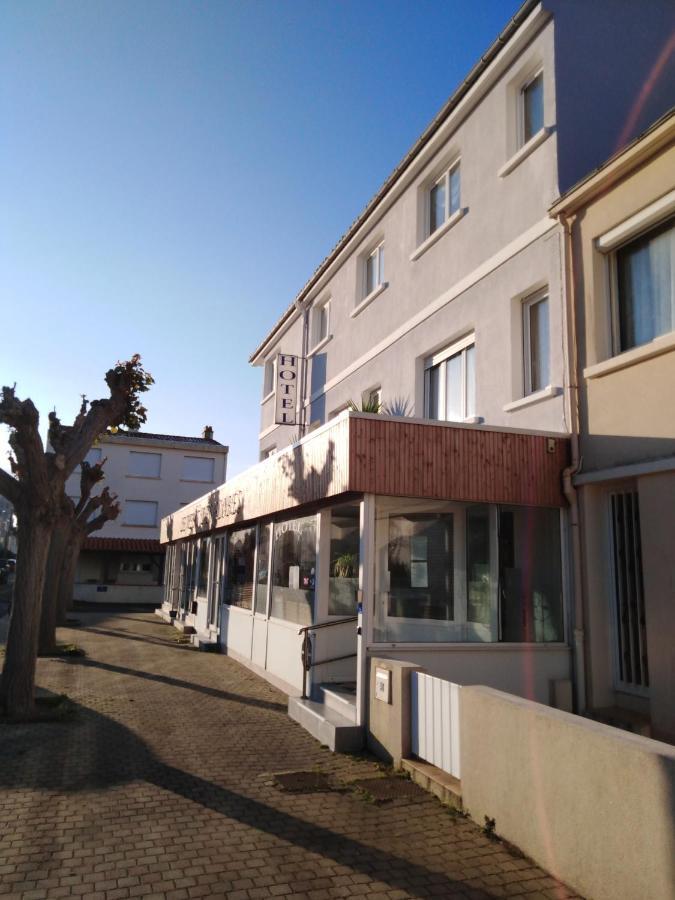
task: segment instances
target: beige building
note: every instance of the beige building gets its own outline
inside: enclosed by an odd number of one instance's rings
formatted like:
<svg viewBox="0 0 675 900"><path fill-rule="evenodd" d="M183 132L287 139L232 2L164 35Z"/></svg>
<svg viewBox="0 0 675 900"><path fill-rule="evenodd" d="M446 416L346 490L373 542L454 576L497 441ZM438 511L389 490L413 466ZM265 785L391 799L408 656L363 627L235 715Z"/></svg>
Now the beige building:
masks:
<svg viewBox="0 0 675 900"><path fill-rule="evenodd" d="M570 295L570 357L577 402L573 404L574 430L578 430L577 472L573 480L578 499L580 529L578 582L584 610L577 620L577 635L585 643L585 706L594 715L620 725L632 724L661 738L675 742L675 420L672 397L675 386L675 112L669 113L646 133L562 197L552 210L571 236L567 264Z"/></svg>
<svg viewBox="0 0 675 900"><path fill-rule="evenodd" d="M164 551L159 542L159 527L162 517L188 503L225 480L228 449L213 438L213 429L208 425L200 438L142 432L120 432L102 437L99 443L88 452L87 461L95 463L105 459L103 487L107 486L117 496L121 506L120 515L86 540L79 562L75 588L75 600L151 604L160 601L164 562ZM67 481L66 491L76 503L79 496L79 471Z"/></svg>

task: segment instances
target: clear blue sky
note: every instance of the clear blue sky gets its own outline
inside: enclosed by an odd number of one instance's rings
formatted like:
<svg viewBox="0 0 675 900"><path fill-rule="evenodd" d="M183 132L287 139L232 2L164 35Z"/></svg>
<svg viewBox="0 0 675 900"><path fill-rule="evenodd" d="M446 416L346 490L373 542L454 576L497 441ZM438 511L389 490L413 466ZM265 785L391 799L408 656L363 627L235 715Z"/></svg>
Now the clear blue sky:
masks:
<svg viewBox="0 0 675 900"><path fill-rule="evenodd" d="M17 394L34 399L44 417L54 405L65 421L74 415L82 392L93 398L104 394L103 372L117 360L139 351L157 383L146 399L150 413L146 430L199 435L204 424L213 424L217 438L231 446L229 475L257 461L261 374L246 361L266 332L520 4L514 0L383 2L180 0L85 0L61 2L0 2L0 197L0 384L17 382ZM6 428L0 435L0 464L6 465Z"/></svg>

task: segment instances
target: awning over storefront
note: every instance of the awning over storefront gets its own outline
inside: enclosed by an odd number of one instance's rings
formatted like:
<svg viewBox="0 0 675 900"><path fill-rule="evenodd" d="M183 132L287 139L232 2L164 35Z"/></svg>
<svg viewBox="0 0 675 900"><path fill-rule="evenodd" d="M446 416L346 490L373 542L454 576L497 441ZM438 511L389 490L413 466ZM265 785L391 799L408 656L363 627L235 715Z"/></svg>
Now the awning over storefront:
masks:
<svg viewBox="0 0 675 900"><path fill-rule="evenodd" d="M561 507L565 504L562 488L562 471L569 463L569 440L566 436L489 427L346 412L296 443L263 461L162 520L160 541L165 543L199 533L255 519L347 493L369 493L392 496L536 506Z"/></svg>

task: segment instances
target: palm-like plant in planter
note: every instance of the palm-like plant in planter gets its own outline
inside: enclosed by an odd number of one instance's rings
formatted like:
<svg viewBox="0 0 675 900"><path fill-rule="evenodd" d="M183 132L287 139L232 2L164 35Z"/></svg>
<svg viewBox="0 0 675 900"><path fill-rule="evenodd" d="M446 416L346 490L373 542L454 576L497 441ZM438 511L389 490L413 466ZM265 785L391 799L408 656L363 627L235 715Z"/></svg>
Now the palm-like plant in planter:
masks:
<svg viewBox="0 0 675 900"><path fill-rule="evenodd" d="M336 558L331 565L330 592L330 603L329 612L333 615L352 615L356 613L356 609L358 586L358 558L356 553L346 552Z"/></svg>
<svg viewBox="0 0 675 900"><path fill-rule="evenodd" d="M357 566L357 559L356 554L347 552L336 558L333 563L333 577L338 578L351 578L355 577Z"/></svg>

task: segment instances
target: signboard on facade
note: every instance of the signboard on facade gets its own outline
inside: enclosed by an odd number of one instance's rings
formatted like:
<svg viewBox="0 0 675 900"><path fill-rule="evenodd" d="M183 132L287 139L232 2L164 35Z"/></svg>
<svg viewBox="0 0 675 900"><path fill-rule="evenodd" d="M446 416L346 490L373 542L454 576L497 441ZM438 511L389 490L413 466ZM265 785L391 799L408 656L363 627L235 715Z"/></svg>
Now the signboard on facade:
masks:
<svg viewBox="0 0 675 900"><path fill-rule="evenodd" d="M299 374L301 358L292 354L279 353L277 356L276 375L275 424L296 425L296 416Z"/></svg>

